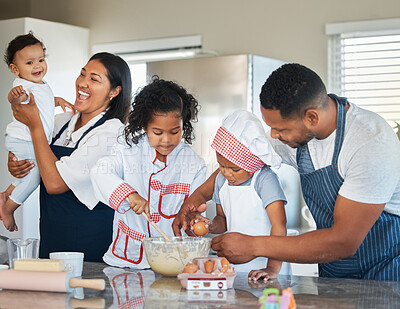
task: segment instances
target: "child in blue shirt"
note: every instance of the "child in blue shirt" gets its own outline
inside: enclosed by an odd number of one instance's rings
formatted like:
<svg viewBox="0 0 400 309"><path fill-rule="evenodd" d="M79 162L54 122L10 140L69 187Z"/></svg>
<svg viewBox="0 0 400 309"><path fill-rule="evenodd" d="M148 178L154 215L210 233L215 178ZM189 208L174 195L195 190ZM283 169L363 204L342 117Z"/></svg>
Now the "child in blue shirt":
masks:
<svg viewBox="0 0 400 309"><path fill-rule="evenodd" d="M207 222L210 233L218 234L226 232L237 232L254 236L264 236L269 235L286 236L286 218L284 206L287 201L277 176L269 167L280 167L281 159L269 145L261 123L255 115L243 110L238 110L229 114L223 121L222 125L218 130L211 146L216 152L219 170L214 187L213 200L216 204L216 216L212 221L202 217L196 219ZM274 278L280 273L291 273L287 263L283 268L281 261L259 257L248 263L235 265L235 271L244 271L249 273L249 279Z"/></svg>

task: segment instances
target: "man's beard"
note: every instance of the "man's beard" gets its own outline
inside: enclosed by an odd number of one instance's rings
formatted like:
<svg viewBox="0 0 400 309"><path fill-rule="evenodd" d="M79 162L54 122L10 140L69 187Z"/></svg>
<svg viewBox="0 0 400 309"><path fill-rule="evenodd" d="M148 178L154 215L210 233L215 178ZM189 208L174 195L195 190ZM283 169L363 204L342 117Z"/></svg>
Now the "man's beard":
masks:
<svg viewBox="0 0 400 309"><path fill-rule="evenodd" d="M306 137L303 141L297 142L296 141L288 142L288 145L292 148L298 148L306 144L311 140L316 137L316 134L310 131L308 131L306 135Z"/></svg>

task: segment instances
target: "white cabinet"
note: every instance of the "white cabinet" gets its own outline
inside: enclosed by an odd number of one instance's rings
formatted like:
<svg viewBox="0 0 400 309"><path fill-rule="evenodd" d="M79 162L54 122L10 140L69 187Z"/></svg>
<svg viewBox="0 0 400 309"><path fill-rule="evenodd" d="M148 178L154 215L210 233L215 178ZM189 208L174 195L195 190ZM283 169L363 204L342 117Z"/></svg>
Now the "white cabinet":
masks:
<svg viewBox="0 0 400 309"><path fill-rule="evenodd" d="M35 36L42 40L46 48L48 70L45 79L51 87L55 95L62 97L73 103L75 96L75 80L88 59L89 53L89 30L85 28L31 18L16 18L18 19L0 20L0 44L3 56L8 44L17 35L24 34L32 30ZM9 237L39 237L39 231L38 227L39 217L38 195L36 190L20 208L16 212L16 222L20 231L9 233L4 227L0 222L0 234ZM4 132L7 124L12 120L12 113L7 97L8 93L11 88L14 77L4 62L0 67L0 131ZM7 152L3 145L0 150L0 190L4 191L13 180L7 169ZM0 146L4 144L4 134L0 132Z"/></svg>

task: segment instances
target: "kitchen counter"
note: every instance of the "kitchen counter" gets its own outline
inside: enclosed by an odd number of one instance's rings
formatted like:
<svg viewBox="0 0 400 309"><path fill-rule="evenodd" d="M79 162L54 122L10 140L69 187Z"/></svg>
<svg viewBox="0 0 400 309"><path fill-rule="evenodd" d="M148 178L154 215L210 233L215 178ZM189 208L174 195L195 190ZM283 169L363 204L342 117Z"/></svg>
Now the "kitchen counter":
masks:
<svg viewBox="0 0 400 309"><path fill-rule="evenodd" d="M261 282L249 283L245 273L239 273L236 277L233 289L221 291L189 291L182 289L179 281L172 277L163 277L149 269L145 270L133 270L110 267L105 264L85 262L82 278L105 278L107 288L103 291L84 289L77 289L71 294L61 293L35 292L4 290L0 291L0 308L42 308L154 308L158 309L167 308L258 308L258 299L262 294L264 288L271 287L282 289L290 287L293 291L298 308L400 308L400 282L391 282L345 279L334 279L300 276L281 276L277 279L265 283Z"/></svg>

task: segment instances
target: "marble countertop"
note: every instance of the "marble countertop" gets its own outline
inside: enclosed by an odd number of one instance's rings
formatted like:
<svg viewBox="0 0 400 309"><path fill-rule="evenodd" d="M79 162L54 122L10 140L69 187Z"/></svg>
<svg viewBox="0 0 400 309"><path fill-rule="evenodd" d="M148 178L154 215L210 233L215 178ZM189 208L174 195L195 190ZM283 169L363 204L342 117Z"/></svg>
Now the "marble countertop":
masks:
<svg viewBox="0 0 400 309"><path fill-rule="evenodd" d="M258 308L258 299L262 294L263 290L268 287L275 287L279 289L290 287L293 291L298 308L400 308L400 282L391 282L345 279L335 279L300 276L281 276L277 279L266 283L260 282L248 282L246 273L238 273L235 279L233 289L218 291L205 290L201 291L189 291L181 288L180 282L174 277L163 277L149 269L145 270L133 270L110 267L105 264L85 262L82 278L105 278L107 288L103 291L77 288L73 293L56 293L4 290L0 291L0 308L44 308L155 308L159 309L166 308Z"/></svg>

